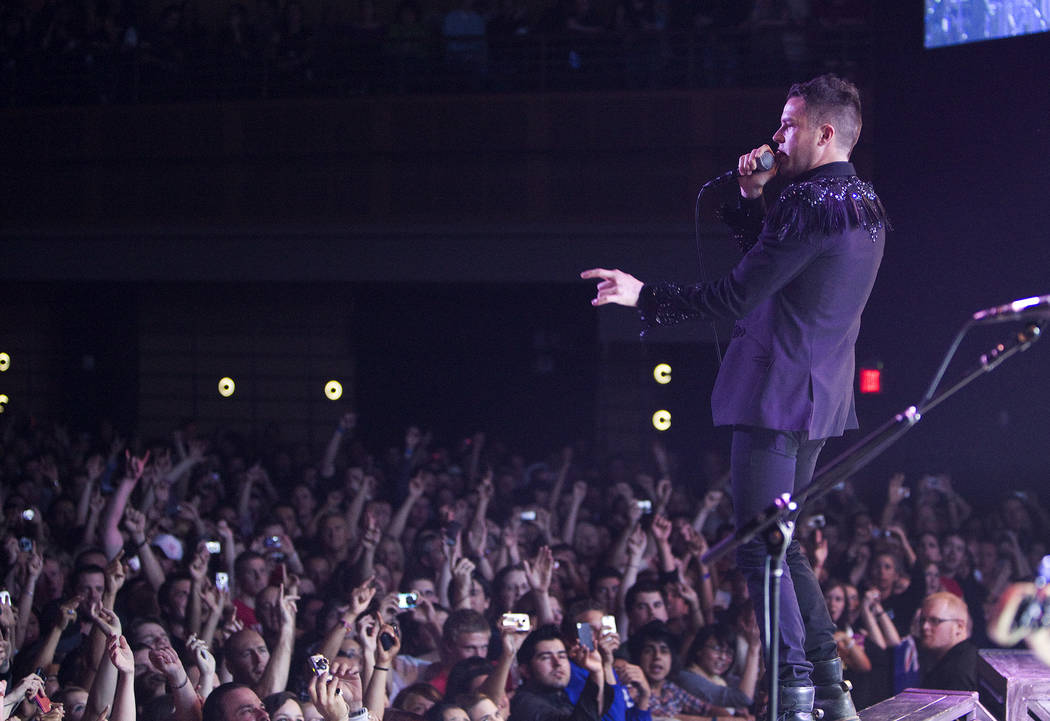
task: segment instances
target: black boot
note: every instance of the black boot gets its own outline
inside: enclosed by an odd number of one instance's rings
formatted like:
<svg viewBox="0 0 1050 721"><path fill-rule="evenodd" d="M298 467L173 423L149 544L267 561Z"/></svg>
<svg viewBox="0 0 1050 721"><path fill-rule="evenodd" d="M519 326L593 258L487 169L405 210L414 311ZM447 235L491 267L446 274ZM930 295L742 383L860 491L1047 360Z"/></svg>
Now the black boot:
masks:
<svg viewBox="0 0 1050 721"><path fill-rule="evenodd" d="M853 685L848 681L843 680L841 659L837 657L828 661L815 662L811 677L815 687L815 706L823 712L823 721L860 721L850 693Z"/></svg>
<svg viewBox="0 0 1050 721"><path fill-rule="evenodd" d="M814 708L815 690L813 686L780 686L779 693L779 707L777 716L775 721L813 721L820 718L819 713L814 714Z"/></svg>

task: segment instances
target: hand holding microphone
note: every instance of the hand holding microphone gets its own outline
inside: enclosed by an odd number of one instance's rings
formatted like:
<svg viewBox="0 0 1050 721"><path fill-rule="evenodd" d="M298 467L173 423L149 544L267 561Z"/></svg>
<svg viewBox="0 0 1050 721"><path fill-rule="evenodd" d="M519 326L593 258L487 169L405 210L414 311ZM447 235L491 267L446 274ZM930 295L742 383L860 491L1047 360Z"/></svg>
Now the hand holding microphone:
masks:
<svg viewBox="0 0 1050 721"><path fill-rule="evenodd" d="M779 167L778 159L771 148L766 144L741 156L738 161L738 167L734 174L737 178L742 195L746 198L753 199L761 196L764 186L776 173Z"/></svg>

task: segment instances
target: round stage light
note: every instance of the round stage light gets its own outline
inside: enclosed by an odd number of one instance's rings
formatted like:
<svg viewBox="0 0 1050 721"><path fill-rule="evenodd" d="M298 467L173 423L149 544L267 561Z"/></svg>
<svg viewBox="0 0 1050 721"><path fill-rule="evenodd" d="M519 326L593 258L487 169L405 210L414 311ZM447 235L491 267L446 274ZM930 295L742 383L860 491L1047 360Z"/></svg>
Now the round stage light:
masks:
<svg viewBox="0 0 1050 721"><path fill-rule="evenodd" d="M220 395L224 397L229 397L233 395L235 391L235 383L230 377L223 377L218 384L218 390Z"/></svg>
<svg viewBox="0 0 1050 721"><path fill-rule="evenodd" d="M0 352L0 372L3 372L9 369L10 365L10 357L8 353L4 352Z"/></svg>
<svg viewBox="0 0 1050 721"><path fill-rule="evenodd" d="M326 383L324 391L326 396L329 400L335 401L341 398L343 391L341 383L336 380L331 380Z"/></svg>
<svg viewBox="0 0 1050 721"><path fill-rule="evenodd" d="M665 410L657 410L652 417L652 424L655 429L662 432L668 430L671 426L671 415L669 411Z"/></svg>
<svg viewBox="0 0 1050 721"><path fill-rule="evenodd" d="M0 394L0 413L2 413L6 410L5 406L10 401L9 397L5 394Z"/></svg>
<svg viewBox="0 0 1050 721"><path fill-rule="evenodd" d="M655 381L659 384L669 384L671 381L671 375L672 369L670 365L666 363L658 363L653 369L653 376Z"/></svg>

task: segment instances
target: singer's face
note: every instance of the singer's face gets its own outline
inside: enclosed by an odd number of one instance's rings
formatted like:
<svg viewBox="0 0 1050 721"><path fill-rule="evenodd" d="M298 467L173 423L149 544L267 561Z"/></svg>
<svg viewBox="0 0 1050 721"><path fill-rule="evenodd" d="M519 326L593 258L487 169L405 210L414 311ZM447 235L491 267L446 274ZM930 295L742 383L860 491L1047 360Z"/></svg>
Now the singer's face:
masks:
<svg viewBox="0 0 1050 721"><path fill-rule="evenodd" d="M819 127L812 127L806 114L805 101L799 97L792 97L786 102L781 119L781 125L772 138L778 145L778 153L780 157L780 164L778 173L790 178L798 175L818 165L819 135Z"/></svg>

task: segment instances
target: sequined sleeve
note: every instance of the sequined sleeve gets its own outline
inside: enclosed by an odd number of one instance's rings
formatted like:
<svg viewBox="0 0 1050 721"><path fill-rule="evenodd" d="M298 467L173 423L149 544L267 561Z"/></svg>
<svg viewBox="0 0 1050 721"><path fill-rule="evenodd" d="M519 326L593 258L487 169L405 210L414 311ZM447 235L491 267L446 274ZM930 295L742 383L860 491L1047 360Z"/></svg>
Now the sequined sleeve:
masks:
<svg viewBox="0 0 1050 721"><path fill-rule="evenodd" d="M754 246L762 229L765 212L764 199L748 200L741 197L736 205L725 203L719 208L719 218L729 226L731 237L744 254Z"/></svg>
<svg viewBox="0 0 1050 721"><path fill-rule="evenodd" d="M661 282L644 285L639 295L638 306L640 317L643 324L642 337L652 328L658 326L671 326L687 320L699 317L698 313L689 307L687 300L689 286L671 282Z"/></svg>

